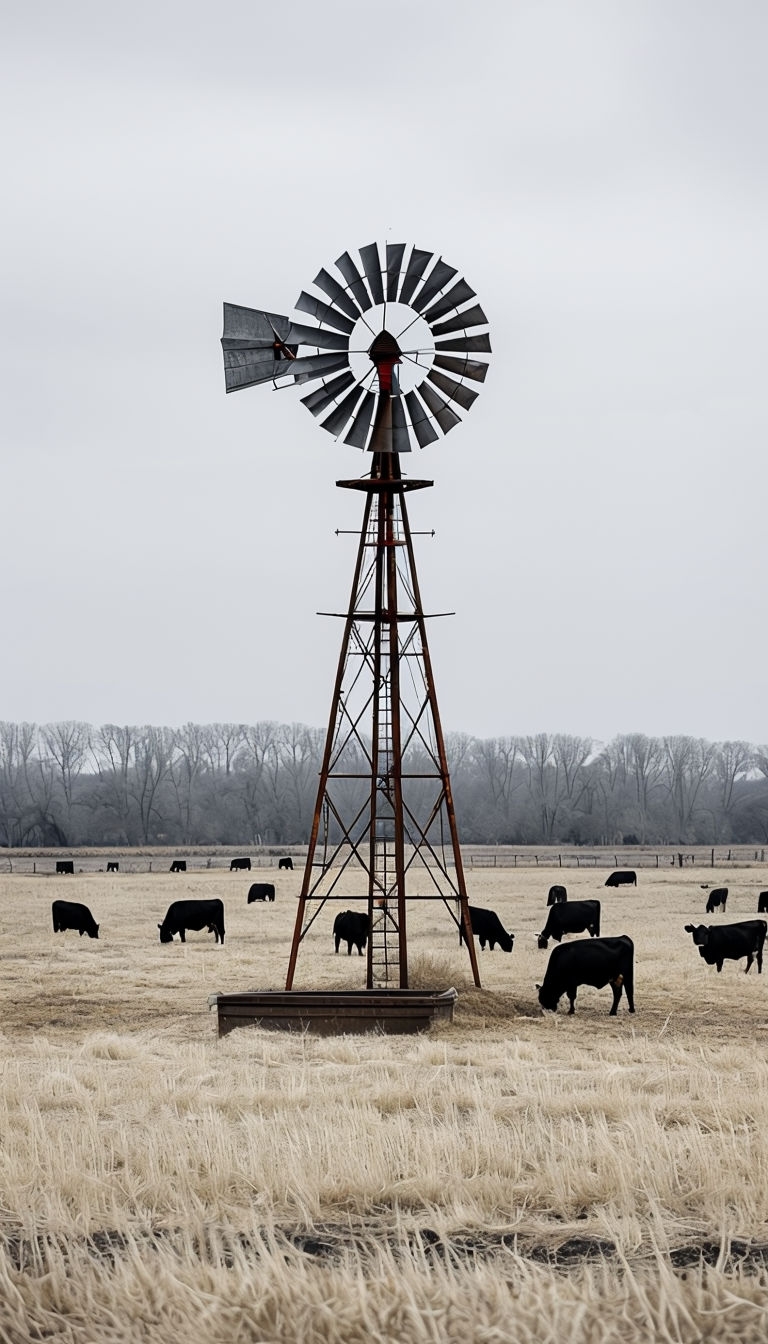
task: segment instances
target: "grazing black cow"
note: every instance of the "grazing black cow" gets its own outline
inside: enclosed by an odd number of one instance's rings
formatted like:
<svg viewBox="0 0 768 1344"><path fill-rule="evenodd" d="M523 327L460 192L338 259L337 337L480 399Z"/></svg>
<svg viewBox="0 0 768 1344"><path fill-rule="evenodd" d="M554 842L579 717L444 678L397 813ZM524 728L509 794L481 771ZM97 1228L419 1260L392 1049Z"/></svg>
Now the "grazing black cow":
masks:
<svg viewBox="0 0 768 1344"><path fill-rule="evenodd" d="M556 884L550 887L547 900L547 907L552 906L556 904L566 902L567 900L567 891L565 886Z"/></svg>
<svg viewBox="0 0 768 1344"><path fill-rule="evenodd" d="M172 873L186 872L186 860L173 860L169 871Z"/></svg>
<svg viewBox="0 0 768 1344"><path fill-rule="evenodd" d="M723 913L725 913L728 894L728 888L724 887L722 888L716 888L711 890L708 897L705 910L706 913L713 913L718 907L722 908Z"/></svg>
<svg viewBox="0 0 768 1344"><path fill-rule="evenodd" d="M99 925L95 923L94 919L88 907L84 904L55 899L52 903L53 932L59 932L69 930L77 930L81 938L85 932L92 938L98 939L99 933Z"/></svg>
<svg viewBox="0 0 768 1344"><path fill-rule="evenodd" d="M119 871L119 861L108 861L106 869L107 873Z"/></svg>
<svg viewBox="0 0 768 1344"><path fill-rule="evenodd" d="M251 871L251 860L248 856L243 858L235 858L230 861L230 871Z"/></svg>
<svg viewBox="0 0 768 1344"><path fill-rule="evenodd" d="M758 903L758 913L768 913L768 891L759 892Z"/></svg>
<svg viewBox="0 0 768 1344"><path fill-rule="evenodd" d="M170 943L177 932L180 936L181 942L185 943L185 932L187 928L199 930L205 927L207 931L215 933L215 941L223 944L225 935L223 901L218 898L175 901L170 905L162 923L158 925L161 943Z"/></svg>
<svg viewBox="0 0 768 1344"><path fill-rule="evenodd" d="M493 952L497 941L502 951L512 952L514 940L514 935L507 932L504 928L496 912L490 909L468 906L472 930L474 935L479 938L481 949L485 951L486 941ZM460 945L464 940L464 927L460 925L459 933Z"/></svg>
<svg viewBox="0 0 768 1344"><path fill-rule="evenodd" d="M248 890L247 903L251 903L255 901L269 901L274 902L275 898L275 888L274 884L268 883L253 883Z"/></svg>
<svg viewBox="0 0 768 1344"><path fill-rule="evenodd" d="M57 875L74 875L74 862L71 860L56 860L55 871Z"/></svg>
<svg viewBox="0 0 768 1344"><path fill-rule="evenodd" d="M635 870L617 870L608 876L604 885L608 887L618 887L622 885L637 885L637 879Z"/></svg>
<svg viewBox="0 0 768 1344"><path fill-rule="evenodd" d="M289 855L288 857L279 858L278 866L279 870L293 870L293 863L292 859Z"/></svg>
<svg viewBox="0 0 768 1344"><path fill-rule="evenodd" d="M613 991L613 1001L609 1015L616 1015L623 988L626 995L629 1013L634 1013L634 944L628 936L581 940L552 949L543 984L538 986L540 1007L549 1011L555 1011L564 992L570 1001L569 1016L574 1013L578 985L589 985L599 989L610 983Z"/></svg>
<svg viewBox="0 0 768 1344"><path fill-rule="evenodd" d="M758 973L762 972L762 954L768 925L765 920L750 920L722 926L686 925L685 931L691 933L694 944L698 946L700 954L708 965L716 965L719 974L722 970L724 959L739 960L743 955L748 959L744 973L748 973L754 958L757 962Z"/></svg>
<svg viewBox="0 0 768 1344"><path fill-rule="evenodd" d="M368 940L369 928L369 919L367 914L348 910L343 912L339 912L334 920L333 933L335 944L335 952L338 953L340 941L346 941L348 946L348 955L351 955L353 945L357 947L358 952L361 956Z"/></svg>
<svg viewBox="0 0 768 1344"><path fill-rule="evenodd" d="M549 938L553 938L559 943L565 933L580 933L586 931L593 937L600 937L601 904L596 900L573 901L554 905L550 908L544 929L538 936L538 947L546 950Z"/></svg>

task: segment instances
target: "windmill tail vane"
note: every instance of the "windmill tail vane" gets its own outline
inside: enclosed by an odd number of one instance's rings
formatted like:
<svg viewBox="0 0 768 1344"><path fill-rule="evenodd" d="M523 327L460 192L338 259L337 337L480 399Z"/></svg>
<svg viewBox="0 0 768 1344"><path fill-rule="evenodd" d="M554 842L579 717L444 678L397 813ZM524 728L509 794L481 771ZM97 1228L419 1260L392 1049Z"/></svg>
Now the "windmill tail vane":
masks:
<svg viewBox="0 0 768 1344"><path fill-rule="evenodd" d="M303 289L296 303L296 318L225 302L223 342L226 392L266 383L277 386L320 383L301 400L328 433L354 447L375 452L409 452L415 442L423 448L454 428L478 396L476 385L484 381L489 364L480 357L491 352L485 312L474 300L477 293L443 259L432 252L402 244L372 244L361 247L356 261L348 250L334 262L335 272L322 268L312 281L315 293Z"/></svg>

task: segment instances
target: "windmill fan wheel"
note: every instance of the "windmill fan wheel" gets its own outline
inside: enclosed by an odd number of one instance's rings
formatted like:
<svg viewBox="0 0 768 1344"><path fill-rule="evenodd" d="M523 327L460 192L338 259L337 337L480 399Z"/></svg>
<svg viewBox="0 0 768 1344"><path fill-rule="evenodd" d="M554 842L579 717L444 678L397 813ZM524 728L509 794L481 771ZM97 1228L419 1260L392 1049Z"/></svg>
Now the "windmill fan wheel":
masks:
<svg viewBox="0 0 768 1344"><path fill-rule="evenodd" d="M330 269L322 268L296 301L296 318L225 303L223 345L227 392L270 381L275 385L320 383L301 399L327 432L353 446L375 452L403 452L432 443L460 422L459 410L471 409L489 367L483 356L491 353L487 319L474 291L455 269L434 253L404 244L367 244L355 255L345 251Z"/></svg>

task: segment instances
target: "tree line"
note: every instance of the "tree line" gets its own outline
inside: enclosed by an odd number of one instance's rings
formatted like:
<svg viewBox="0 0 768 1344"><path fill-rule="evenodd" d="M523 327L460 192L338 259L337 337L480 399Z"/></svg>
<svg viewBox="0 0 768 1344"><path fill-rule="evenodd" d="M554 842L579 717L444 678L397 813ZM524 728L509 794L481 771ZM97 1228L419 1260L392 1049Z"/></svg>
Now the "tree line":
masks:
<svg viewBox="0 0 768 1344"><path fill-rule="evenodd" d="M182 727L94 725L68 721L42 725L0 722L0 844L13 847L250 844L306 843L312 819L325 732L299 724L187 724ZM483 739L448 733L446 742L460 836L466 843L521 844L707 844L768 842L768 749L740 741L713 742L689 736L619 735L606 745L573 734L541 734Z"/></svg>

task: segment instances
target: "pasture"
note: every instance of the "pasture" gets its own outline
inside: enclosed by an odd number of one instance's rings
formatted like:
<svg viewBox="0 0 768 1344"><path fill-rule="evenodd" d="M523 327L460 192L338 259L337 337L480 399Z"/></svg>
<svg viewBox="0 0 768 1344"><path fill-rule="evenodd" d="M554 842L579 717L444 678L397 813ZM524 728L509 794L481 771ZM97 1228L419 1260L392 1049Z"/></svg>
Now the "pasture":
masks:
<svg viewBox="0 0 768 1344"><path fill-rule="evenodd" d="M0 1079L0 1341L223 1343L234 1341L517 1341L764 1340L768 1331L768 979L729 961L720 976L703 962L682 926L754 918L765 869L640 870L637 888L605 889L606 871L477 869L467 873L471 904L493 908L516 939L512 954L477 952L484 989L471 988L468 959L443 905L426 901L408 907L412 986L459 989L455 1020L421 1037L295 1037L246 1028L218 1041L209 993L283 986L301 875L273 868L255 875L277 885L276 903L245 905L251 875L218 870L185 873L0 876ZM537 948L549 884L564 880L571 899L601 899L603 935L627 933L635 940L636 1014L609 1018L610 990L579 989L575 1017L540 1015L535 988L550 954ZM362 986L365 960L333 953L332 924L340 905L328 903L299 953L295 988ZM172 899L212 896L225 901L226 941L190 931L185 944L160 945L157 927ZM100 926L99 940L52 931L50 905L57 898L86 903ZM727 915L705 916L703 883L730 887Z"/></svg>

